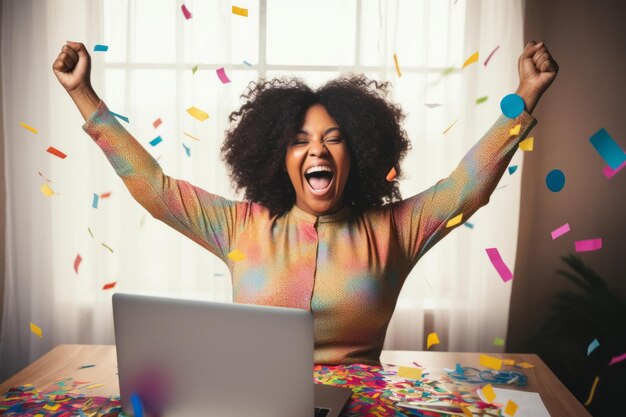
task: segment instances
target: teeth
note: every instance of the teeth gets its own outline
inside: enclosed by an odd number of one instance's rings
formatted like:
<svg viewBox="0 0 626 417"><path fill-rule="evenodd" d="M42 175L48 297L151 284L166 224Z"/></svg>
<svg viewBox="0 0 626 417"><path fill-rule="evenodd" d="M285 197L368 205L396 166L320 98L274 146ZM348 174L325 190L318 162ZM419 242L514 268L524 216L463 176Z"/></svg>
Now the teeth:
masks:
<svg viewBox="0 0 626 417"><path fill-rule="evenodd" d="M309 174L311 173L323 171L330 172L332 173L333 171L330 167L326 166L313 166L306 170L305 174Z"/></svg>

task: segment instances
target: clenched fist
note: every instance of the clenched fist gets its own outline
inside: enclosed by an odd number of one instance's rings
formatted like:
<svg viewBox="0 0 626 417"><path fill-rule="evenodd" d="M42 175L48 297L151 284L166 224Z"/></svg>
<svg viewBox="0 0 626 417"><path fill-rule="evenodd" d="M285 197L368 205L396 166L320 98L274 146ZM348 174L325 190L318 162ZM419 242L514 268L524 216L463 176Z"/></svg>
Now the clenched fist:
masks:
<svg viewBox="0 0 626 417"><path fill-rule="evenodd" d="M62 47L61 51L52 66L54 73L61 84L70 94L83 88L90 87L90 76L91 66L90 57L85 47L82 43L68 41L67 44Z"/></svg>
<svg viewBox="0 0 626 417"><path fill-rule="evenodd" d="M559 70L559 66L543 43L543 42L536 43L535 41L531 41L526 46L518 61L519 82L519 86L516 93L524 99L526 106L528 112L532 112L541 95L545 92L555 79Z"/></svg>

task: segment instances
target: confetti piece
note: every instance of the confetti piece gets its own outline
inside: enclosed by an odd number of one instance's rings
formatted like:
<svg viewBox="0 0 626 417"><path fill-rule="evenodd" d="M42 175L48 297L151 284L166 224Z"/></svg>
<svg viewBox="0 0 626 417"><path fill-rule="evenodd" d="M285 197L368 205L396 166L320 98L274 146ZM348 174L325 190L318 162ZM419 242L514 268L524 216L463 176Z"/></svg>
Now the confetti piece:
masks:
<svg viewBox="0 0 626 417"><path fill-rule="evenodd" d="M597 376L596 376L593 383L589 396L587 400L584 404L586 407L590 405L593 399L597 385L599 381L599 377Z"/></svg>
<svg viewBox="0 0 626 417"><path fill-rule="evenodd" d="M98 208L98 204L99 198L98 194L94 193L93 195L92 206L95 210L96 209Z"/></svg>
<svg viewBox="0 0 626 417"><path fill-rule="evenodd" d="M193 136L187 133L183 132L183 134L191 138L192 139L199 141L200 139Z"/></svg>
<svg viewBox="0 0 626 417"><path fill-rule="evenodd" d="M500 370L502 366L502 361L501 359L482 354L481 354L479 359L480 365L481 365L488 368L496 370Z"/></svg>
<svg viewBox="0 0 626 417"><path fill-rule="evenodd" d="M195 74L198 70L199 65L194 65L196 66L192 67L192 74Z"/></svg>
<svg viewBox="0 0 626 417"><path fill-rule="evenodd" d="M231 81L228 77L225 72L225 70L223 67L216 69L216 73L222 84L226 84L231 82Z"/></svg>
<svg viewBox="0 0 626 417"><path fill-rule="evenodd" d="M487 248L486 251L491 262L494 267L504 282L508 282L509 280L513 279L513 274L507 266L502 259L500 254L497 248Z"/></svg>
<svg viewBox="0 0 626 417"><path fill-rule="evenodd" d="M626 353L619 355L612 358L608 365L611 366L618 363L623 361L626 360Z"/></svg>
<svg viewBox="0 0 626 417"><path fill-rule="evenodd" d="M515 363L516 362L512 359L503 359L502 361L503 365L509 366L513 366ZM503 341L504 343L504 340Z"/></svg>
<svg viewBox="0 0 626 417"><path fill-rule="evenodd" d="M40 188L40 190L43 195L47 197L50 197L54 195L55 193L49 186L47 183L44 183Z"/></svg>
<svg viewBox="0 0 626 417"><path fill-rule="evenodd" d="M610 166L606 166L603 168L603 172L604 176L608 179L612 179L611 178L625 167L626 167L626 162L623 162L617 169L613 170Z"/></svg>
<svg viewBox="0 0 626 417"><path fill-rule="evenodd" d="M42 338L43 337L42 330L40 327L31 322L30 323L30 331L36 335L40 338Z"/></svg>
<svg viewBox="0 0 626 417"><path fill-rule="evenodd" d="M455 68L454 66L453 66L446 69L442 72L442 76L446 76L454 72Z"/></svg>
<svg viewBox="0 0 626 417"><path fill-rule="evenodd" d="M514 165L509 167L508 168L509 175L511 175L518 169L518 165Z"/></svg>
<svg viewBox="0 0 626 417"><path fill-rule="evenodd" d="M436 103L424 103L424 105L430 108L434 108L442 106L442 104Z"/></svg>
<svg viewBox="0 0 626 417"><path fill-rule="evenodd" d="M156 119L153 123L153 127L156 128L162 124L162 120L160 118Z"/></svg>
<svg viewBox="0 0 626 417"><path fill-rule="evenodd" d="M51 180L47 178L39 171L38 170L38 175L44 179L48 182L52 182Z"/></svg>
<svg viewBox="0 0 626 417"><path fill-rule="evenodd" d="M187 110L187 111L191 116L200 121L203 121L209 118L209 115L205 112L193 106L188 109Z"/></svg>
<svg viewBox="0 0 626 417"><path fill-rule="evenodd" d="M99 196L100 198L105 199L110 197L112 193L110 192L104 192L106 193L101 193Z"/></svg>
<svg viewBox="0 0 626 417"><path fill-rule="evenodd" d="M465 226L471 229L475 228L474 227L474 225L472 223L466 222L465 221L464 226Z"/></svg>
<svg viewBox="0 0 626 417"><path fill-rule="evenodd" d="M504 346L505 342L505 340L503 338L495 337L493 341L493 346Z"/></svg>
<svg viewBox="0 0 626 417"><path fill-rule="evenodd" d="M431 348L434 345L436 345L440 343L438 336L436 332L432 332L428 335L427 342L427 350Z"/></svg>
<svg viewBox="0 0 626 417"><path fill-rule="evenodd" d="M535 366L527 362L518 362L520 363L516 363L515 366L521 368L526 369L530 369L535 367Z"/></svg>
<svg viewBox="0 0 626 417"><path fill-rule="evenodd" d="M594 251L598 250L602 248L602 238L597 238L593 239L575 241L575 252L583 252Z"/></svg>
<svg viewBox="0 0 626 417"><path fill-rule="evenodd" d="M400 366L397 372L397 375L403 378L410 379L418 380L422 378L422 374L423 370L422 369L410 367Z"/></svg>
<svg viewBox="0 0 626 417"><path fill-rule="evenodd" d="M78 368L78 369L82 369L94 367L97 365L94 364L85 364L87 365L83 365Z"/></svg>
<svg viewBox="0 0 626 417"><path fill-rule="evenodd" d="M458 120L458 119L456 120L447 128L443 131L444 136L454 125L455 125Z"/></svg>
<svg viewBox="0 0 626 417"><path fill-rule="evenodd" d="M20 126L21 126L26 129L30 131L35 134L38 134L38 130L24 123L20 122L19 121Z"/></svg>
<svg viewBox="0 0 626 417"><path fill-rule="evenodd" d="M389 182L393 181L396 178L397 174L395 168L396 167L392 167L388 174L387 173L386 180Z"/></svg>
<svg viewBox="0 0 626 417"><path fill-rule="evenodd" d="M508 400L504 410L504 415L508 417L513 417L516 413L518 409L518 405L513 401L512 400Z"/></svg>
<svg viewBox="0 0 626 417"><path fill-rule="evenodd" d="M157 137L150 141L149 144L154 147L155 146L162 142L162 140L161 136L157 136Z"/></svg>
<svg viewBox="0 0 626 417"><path fill-rule="evenodd" d="M596 338L590 343L587 349L587 356L589 356L600 344Z"/></svg>
<svg viewBox="0 0 626 417"><path fill-rule="evenodd" d="M477 62L479 58L479 54L480 53L476 52L470 56L464 63L462 67L462 69L463 69L473 63Z"/></svg>
<svg viewBox="0 0 626 417"><path fill-rule="evenodd" d="M188 10L185 4L182 4L181 9L184 16L186 20L188 20L193 17L192 16L191 12Z"/></svg>
<svg viewBox="0 0 626 417"><path fill-rule="evenodd" d="M491 384L488 384L484 386L479 390L478 391L479 395L483 401L484 402L491 404L496 399L496 395Z"/></svg>
<svg viewBox="0 0 626 417"><path fill-rule="evenodd" d="M235 249L228 254L227 257L233 261L239 261L245 259L245 255L240 251L237 249Z"/></svg>
<svg viewBox="0 0 626 417"><path fill-rule="evenodd" d="M521 128L521 124L519 124L514 127L515 128L510 129L510 133L509 131L510 136L517 136L519 133Z"/></svg>
<svg viewBox="0 0 626 417"><path fill-rule="evenodd" d="M41 408L52 411L56 411L61 405L62 404L58 404L52 405L46 404Z"/></svg>
<svg viewBox="0 0 626 417"><path fill-rule="evenodd" d="M126 117L119 114L115 113L111 111L110 112L111 114L120 119L126 122L127 123L129 123L129 119Z"/></svg>
<svg viewBox="0 0 626 417"><path fill-rule="evenodd" d="M569 232L570 231L570 227L568 223L567 223L552 231L551 234L552 240L554 240L559 237Z"/></svg>
<svg viewBox="0 0 626 417"><path fill-rule="evenodd" d="M92 238L94 238L94 236L90 228L88 226L88 231Z"/></svg>
<svg viewBox="0 0 626 417"><path fill-rule="evenodd" d="M550 191L554 192L558 192L562 190L565 184L565 177L564 173L560 170L554 169L547 174L546 179L546 185Z"/></svg>
<svg viewBox="0 0 626 417"><path fill-rule="evenodd" d="M115 280L114 282L106 283L102 288L102 290L106 290L111 289L115 287L117 283Z"/></svg>
<svg viewBox="0 0 626 417"><path fill-rule="evenodd" d="M523 112L525 104L522 98L518 95L513 93L505 96L501 101L500 106L502 111L505 116L512 119L517 117Z"/></svg>
<svg viewBox="0 0 626 417"><path fill-rule="evenodd" d="M131 396L131 401L133 409L134 416L137 417L143 417L143 406L140 398L138 394L136 393L132 393Z"/></svg>
<svg viewBox="0 0 626 417"><path fill-rule="evenodd" d="M626 161L626 154L612 138L604 128L600 128L595 134L591 136L589 140L599 154L612 169L616 169Z"/></svg>
<svg viewBox="0 0 626 417"><path fill-rule="evenodd" d="M446 225L446 229L447 228L454 226L458 224L462 221L462 218L463 214L461 213L448 221Z"/></svg>
<svg viewBox="0 0 626 417"><path fill-rule="evenodd" d="M187 155L189 157L191 156L191 152L190 148L189 148L184 144L182 144L183 148L184 148Z"/></svg>
<svg viewBox="0 0 626 417"><path fill-rule="evenodd" d="M519 143L519 149L521 149L523 151L532 151L533 149L534 141L534 137L528 137Z"/></svg>
<svg viewBox="0 0 626 417"><path fill-rule="evenodd" d="M101 245L107 249L112 253L114 253L113 249L107 245L105 243L101 242Z"/></svg>
<svg viewBox="0 0 626 417"><path fill-rule="evenodd" d="M245 60L244 59L243 64L249 67L253 66L252 65L252 64Z"/></svg>
<svg viewBox="0 0 626 417"><path fill-rule="evenodd" d="M104 52L108 51L108 47L107 45L97 44L94 47L94 52Z"/></svg>
<svg viewBox="0 0 626 417"><path fill-rule="evenodd" d="M239 16L248 17L248 9L244 8L241 8L236 6L232 6L232 14L239 15Z"/></svg>
<svg viewBox="0 0 626 417"><path fill-rule="evenodd" d="M476 99L476 104L481 104L487 101L488 97L489 96L484 96Z"/></svg>
<svg viewBox="0 0 626 417"><path fill-rule="evenodd" d="M92 389L104 386L104 384L100 383L98 384L93 384L86 387L84 388L88 389Z"/></svg>
<svg viewBox="0 0 626 417"><path fill-rule="evenodd" d="M497 45L492 52L488 55L487 59L483 63L485 67L486 67L488 63L497 50L499 49L500 45Z"/></svg>
<svg viewBox="0 0 626 417"><path fill-rule="evenodd" d="M402 73L401 73L397 57L396 53L395 55L394 53L393 57L396 70L397 73L400 78L402 75Z"/></svg>
<svg viewBox="0 0 626 417"><path fill-rule="evenodd" d="M51 146L47 149L47 152L58 157L62 159L66 158L67 155L55 148Z"/></svg>
<svg viewBox="0 0 626 417"><path fill-rule="evenodd" d="M81 261L82 263L82 258L80 254L77 254L77 255L74 262L74 269L76 273L77 275L78 273L78 269L80 265Z"/></svg>

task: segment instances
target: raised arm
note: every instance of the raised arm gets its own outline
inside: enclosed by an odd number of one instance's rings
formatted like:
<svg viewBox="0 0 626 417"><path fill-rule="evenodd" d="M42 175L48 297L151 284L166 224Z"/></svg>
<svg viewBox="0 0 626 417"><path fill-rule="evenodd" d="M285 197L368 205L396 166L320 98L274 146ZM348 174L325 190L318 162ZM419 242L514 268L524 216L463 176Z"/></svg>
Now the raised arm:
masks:
<svg viewBox="0 0 626 417"><path fill-rule="evenodd" d="M543 94L557 76L558 66L543 43L530 42L526 46L518 61L520 81L516 92L524 101L525 111L512 120L502 114L487 133L472 147L449 177L441 180L425 191L412 197L393 204L392 211L398 235L411 267L435 244L451 231L454 227L447 227L447 223L461 214L463 223L478 209L487 204L491 195L518 147L519 142L524 139L536 122L530 114Z"/></svg>
<svg viewBox="0 0 626 417"><path fill-rule="evenodd" d="M237 221L237 211L242 209L244 203L237 203L207 192L184 181L174 179L164 174L158 163L144 148L119 122L98 97L90 84L90 56L82 43L67 42L53 64L53 70L59 81L73 100L86 122L83 128L100 147L134 198L156 218L161 220L192 239L225 261L235 237Z"/></svg>

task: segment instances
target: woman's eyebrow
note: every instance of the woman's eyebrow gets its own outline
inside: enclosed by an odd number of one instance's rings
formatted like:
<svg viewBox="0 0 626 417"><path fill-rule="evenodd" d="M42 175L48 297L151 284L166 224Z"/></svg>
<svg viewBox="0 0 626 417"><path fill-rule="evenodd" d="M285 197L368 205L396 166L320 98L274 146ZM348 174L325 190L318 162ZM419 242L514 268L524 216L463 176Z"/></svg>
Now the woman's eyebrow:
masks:
<svg viewBox="0 0 626 417"><path fill-rule="evenodd" d="M332 128L328 128L324 133L324 136L328 135L331 132L336 131L340 133L341 133L341 129L340 131L339 127L330 127Z"/></svg>

